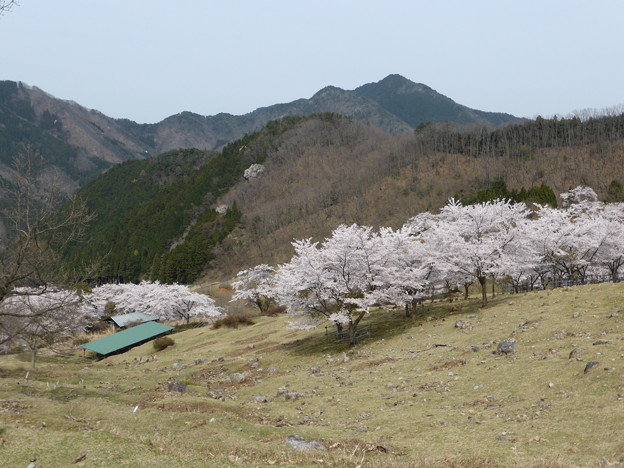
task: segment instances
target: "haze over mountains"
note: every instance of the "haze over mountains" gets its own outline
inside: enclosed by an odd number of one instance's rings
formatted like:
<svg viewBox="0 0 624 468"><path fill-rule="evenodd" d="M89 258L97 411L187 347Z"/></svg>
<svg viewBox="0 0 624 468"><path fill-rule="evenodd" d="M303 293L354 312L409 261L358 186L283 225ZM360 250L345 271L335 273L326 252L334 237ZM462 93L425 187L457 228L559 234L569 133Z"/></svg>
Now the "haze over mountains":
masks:
<svg viewBox="0 0 624 468"><path fill-rule="evenodd" d="M21 143L29 142L40 152L47 163L61 169L68 190L73 190L111 165L127 160L157 155L169 150L181 148L216 149L264 126L267 122L290 115L306 116L314 113L331 112L347 116L390 133L397 134L409 132L424 122L451 122L461 124L475 123L491 126L520 121L512 115L474 110L456 103L425 85L415 83L399 75L390 75L379 82L366 84L354 90L345 90L331 86L322 89L310 98L262 108L241 116L222 113L214 116L203 116L189 112L181 112L154 124L141 124L125 119L113 119L96 110L89 110L74 102L55 98L39 88L12 81L0 81L0 175L7 174L6 166L18 151Z"/></svg>

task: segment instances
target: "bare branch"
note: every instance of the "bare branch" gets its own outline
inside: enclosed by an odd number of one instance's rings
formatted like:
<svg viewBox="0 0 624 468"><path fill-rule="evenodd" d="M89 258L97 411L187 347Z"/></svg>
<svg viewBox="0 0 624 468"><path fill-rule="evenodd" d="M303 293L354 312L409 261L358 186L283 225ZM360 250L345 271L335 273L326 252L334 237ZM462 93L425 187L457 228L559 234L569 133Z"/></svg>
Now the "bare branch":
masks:
<svg viewBox="0 0 624 468"><path fill-rule="evenodd" d="M71 283L76 278L70 278L70 273L62 266L61 257L67 245L81 239L84 234L86 225L91 221L92 215L78 197L68 197L54 179L40 178L43 158L30 146L25 144L19 154L14 158L12 171L8 181L3 181L2 186L9 202L8 207L0 212L6 226L7 236L6 242L0 245L0 303L12 295L22 295L17 288L28 286L34 295L43 295L51 284L60 287Z"/></svg>
<svg viewBox="0 0 624 468"><path fill-rule="evenodd" d="M19 6L19 2L16 0L0 0L0 16L1 16L5 13L11 10L13 6Z"/></svg>

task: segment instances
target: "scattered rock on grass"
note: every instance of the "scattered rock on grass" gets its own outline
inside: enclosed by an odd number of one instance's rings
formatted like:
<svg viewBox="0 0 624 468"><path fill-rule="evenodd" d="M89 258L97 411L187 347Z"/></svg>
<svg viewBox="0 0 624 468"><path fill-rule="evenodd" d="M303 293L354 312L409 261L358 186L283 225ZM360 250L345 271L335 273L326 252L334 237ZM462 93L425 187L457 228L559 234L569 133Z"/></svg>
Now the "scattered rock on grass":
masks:
<svg viewBox="0 0 624 468"><path fill-rule="evenodd" d="M599 363L598 361L591 361L587 363L584 370L584 374L586 374L594 367L600 364Z"/></svg>
<svg viewBox="0 0 624 468"><path fill-rule="evenodd" d="M516 342L514 338L510 338L502 341L498 344L496 352L498 354L510 354L515 352L515 344Z"/></svg>
<svg viewBox="0 0 624 468"><path fill-rule="evenodd" d="M185 393L187 387L186 383L178 381L169 381L168 384L168 391L170 392L174 392Z"/></svg>
<svg viewBox="0 0 624 468"><path fill-rule="evenodd" d="M248 362L249 366L253 368L258 368L260 364L259 362L259 358L257 357L252 357Z"/></svg>
<svg viewBox="0 0 624 468"><path fill-rule="evenodd" d="M311 440L307 440L302 437L298 435L291 435L286 438L286 440L294 449L303 451L312 450L327 450L323 445L316 441Z"/></svg>
<svg viewBox="0 0 624 468"><path fill-rule="evenodd" d="M239 384L243 382L247 379L248 375L247 371L242 373L233 373L230 378L232 382Z"/></svg>
<svg viewBox="0 0 624 468"><path fill-rule="evenodd" d="M457 320L455 323L454 327L460 329L464 329L468 328L469 325L461 320Z"/></svg>
<svg viewBox="0 0 624 468"><path fill-rule="evenodd" d="M299 400L297 399L302 398L306 395L305 394L293 391L289 391L291 392L286 392L284 395L286 401L293 400Z"/></svg>
<svg viewBox="0 0 624 468"><path fill-rule="evenodd" d="M253 401L261 403L266 403L269 401L263 396L259 395L253 397L252 400Z"/></svg>
<svg viewBox="0 0 624 468"><path fill-rule="evenodd" d="M592 344L595 345L593 346L600 345L612 344L613 343L609 340L606 340L602 339L600 340L598 340Z"/></svg>
<svg viewBox="0 0 624 468"><path fill-rule="evenodd" d="M221 389L215 389L215 390L207 392L207 396L218 400L225 401L225 398L223 394L223 390Z"/></svg>

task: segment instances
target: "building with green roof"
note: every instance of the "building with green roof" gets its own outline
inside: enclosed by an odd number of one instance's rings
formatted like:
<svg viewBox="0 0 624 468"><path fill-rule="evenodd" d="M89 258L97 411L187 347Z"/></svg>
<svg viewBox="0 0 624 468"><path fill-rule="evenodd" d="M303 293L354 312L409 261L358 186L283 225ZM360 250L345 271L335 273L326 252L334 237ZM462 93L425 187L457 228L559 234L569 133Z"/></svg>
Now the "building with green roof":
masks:
<svg viewBox="0 0 624 468"><path fill-rule="evenodd" d="M142 344L167 333L173 329L173 327L154 322L147 322L87 343L80 345L83 349L93 351L104 356L124 352L135 346Z"/></svg>

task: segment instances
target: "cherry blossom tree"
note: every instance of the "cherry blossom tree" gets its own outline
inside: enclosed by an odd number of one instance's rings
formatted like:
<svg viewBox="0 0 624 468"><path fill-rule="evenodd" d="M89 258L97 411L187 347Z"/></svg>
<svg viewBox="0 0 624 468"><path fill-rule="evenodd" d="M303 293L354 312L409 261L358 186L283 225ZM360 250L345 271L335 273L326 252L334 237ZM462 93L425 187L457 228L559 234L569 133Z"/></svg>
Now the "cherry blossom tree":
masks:
<svg viewBox="0 0 624 468"><path fill-rule="evenodd" d="M258 307L261 314L266 314L269 309L275 302L273 295L273 287L275 272L275 268L265 264L263 264L252 268L241 271L237 274L236 281L231 284L236 291L231 300L231 302L239 300L243 300Z"/></svg>
<svg viewBox="0 0 624 468"><path fill-rule="evenodd" d="M176 320L183 319L188 323L192 317L206 317L217 318L223 315L222 311L209 296L191 291L187 286L178 284L161 284L157 282L144 281L139 284L107 284L94 288L92 293L84 298L102 315L107 304L111 302L115 304L115 310L121 313L142 312L147 312L157 316L161 320Z"/></svg>
<svg viewBox="0 0 624 468"><path fill-rule="evenodd" d="M435 248L432 252L432 260L436 267L447 271L451 270L465 276L474 277L481 286L483 305L487 304L486 280L488 275L505 272L510 266L510 257L503 254L516 234L515 225L527 215L527 207L522 203L515 204L500 200L465 206L454 200L450 200L437 217L436 223L420 234L424 241Z"/></svg>
<svg viewBox="0 0 624 468"><path fill-rule="evenodd" d="M215 301L207 295L192 291L185 285L175 283L173 284L159 285L153 297L153 308L161 318L166 316L168 310L177 319L184 319L187 324L190 322L191 318L198 317L218 318L223 316L222 309L216 306Z"/></svg>
<svg viewBox="0 0 624 468"><path fill-rule="evenodd" d="M336 300L325 287L323 279L323 262L317 242L312 242L310 238L302 240L296 240L292 243L295 253L290 262L280 266L276 274L273 289L273 294L279 304L286 306L288 314L292 317L302 317L290 323L294 328L303 329L314 328L318 323L318 319L328 319L336 310ZM338 330L342 328L342 324L337 324Z"/></svg>
<svg viewBox="0 0 624 468"><path fill-rule="evenodd" d="M557 284L562 280L584 282L588 270L592 265L607 235L601 228L600 206L599 202L589 201L569 206L565 209L555 209L548 207L541 207L537 213L539 218L533 224L533 233L541 243L541 249L543 253L543 262L552 268L553 278Z"/></svg>
<svg viewBox="0 0 624 468"><path fill-rule="evenodd" d="M561 208L566 209L572 208L575 205L581 205L581 206L598 202L598 197L595 191L590 187L581 185L564 193L560 194L561 202Z"/></svg>
<svg viewBox="0 0 624 468"><path fill-rule="evenodd" d="M504 274L517 294L521 288L534 289L538 284L544 287L546 283L545 278L552 271L551 267L545 260L544 238L540 228L546 227L546 223L541 223L528 217L518 220L516 227L516 234L503 253L507 256L507 268Z"/></svg>
<svg viewBox="0 0 624 468"><path fill-rule="evenodd" d="M260 288L260 280L244 283L258 273L270 278L273 270L264 265L242 272L236 285L238 297L253 299L256 292L271 296L287 307L290 314L299 318L295 325L300 328L314 327L323 319L333 321L340 333L346 325L351 344L355 343L355 332L358 324L371 308L391 304L404 306L408 315L411 307L433 288L449 292L463 286L467 297L469 285L477 280L481 287L482 304L487 305L486 279L509 278L517 292L524 285L545 287L551 279L585 277L588 271L609 271L613 281L617 281L619 268L624 264L624 204L605 204L598 201L594 191L587 187L578 187L563 195L565 209L537 206L530 211L525 204L499 200L465 206L452 200L436 214L422 213L412 218L398 231L383 227L376 233L369 227L342 225L320 244L307 239L294 241L295 255L275 273L274 282L269 281Z"/></svg>
<svg viewBox="0 0 624 468"><path fill-rule="evenodd" d="M294 242L295 254L289 263L282 265L276 275L274 293L278 301L286 306L290 315L301 316L296 326L305 328L315 326L321 318L334 322L340 334L345 328L350 344L355 344L358 324L371 309L386 304L402 304L408 311L414 300L422 297L431 267L424 258L422 242L411 235L409 229L399 230L383 229L378 233L374 233L371 227L341 225L333 231L332 236L324 240L322 244L314 243L309 239Z"/></svg>
<svg viewBox="0 0 624 468"><path fill-rule="evenodd" d="M408 318L418 302L422 300L430 283L429 279L433 271L433 267L427 245L422 240L413 236L413 227L405 227L395 231L389 228L381 228L378 234L371 238L372 248L370 267L373 288L367 292L372 303L382 304L387 303L403 306Z"/></svg>
<svg viewBox="0 0 624 468"><path fill-rule="evenodd" d="M593 200L583 201L571 205L566 211L570 226L574 226L582 235L576 233L576 237L570 240L568 244L574 244L574 249L581 257L589 269L596 271L607 271L612 281L617 282L619 269L624 263L624 204L620 203L607 204Z"/></svg>
<svg viewBox="0 0 624 468"><path fill-rule="evenodd" d="M317 325L319 318L325 318L335 323L339 333L346 325L350 343L355 344L357 326L375 303L375 295L366 294L373 289L372 264L373 256L371 237L372 227L348 226L342 225L332 232L332 237L325 239L322 245L312 243L310 239L294 242L295 255L289 263L281 266L276 276L275 294L279 302L287 307L289 314L296 316L304 315L293 325L300 328L307 328Z"/></svg>
<svg viewBox="0 0 624 468"><path fill-rule="evenodd" d="M10 341L18 345L26 345L32 354L31 364L35 369L37 353L43 347L52 347L57 343L72 336L81 331L85 331L86 327L97 320L91 307L86 307L82 297L73 291L63 290L49 290L44 293L32 291L19 290L18 293L6 299L0 306L3 312L0 316L0 341Z"/></svg>

